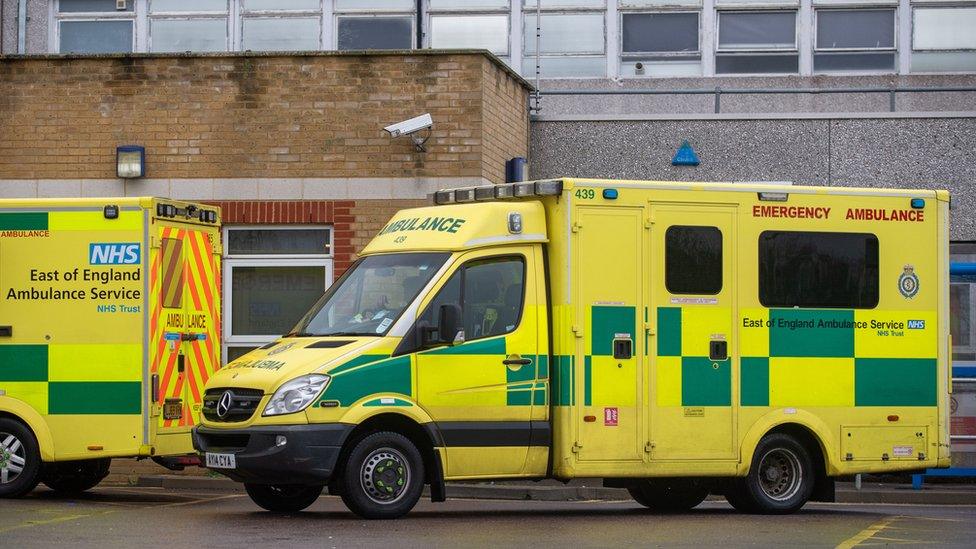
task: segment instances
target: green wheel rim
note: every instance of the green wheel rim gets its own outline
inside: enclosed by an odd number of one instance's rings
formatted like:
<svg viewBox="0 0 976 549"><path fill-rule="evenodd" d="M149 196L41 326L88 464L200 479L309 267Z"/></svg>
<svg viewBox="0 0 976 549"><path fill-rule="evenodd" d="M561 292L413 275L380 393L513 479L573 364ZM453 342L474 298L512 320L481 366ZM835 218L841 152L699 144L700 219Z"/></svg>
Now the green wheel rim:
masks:
<svg viewBox="0 0 976 549"><path fill-rule="evenodd" d="M392 504L402 498L410 481L411 471L407 460L402 453L395 449L386 447L373 450L364 461L361 470L361 484L364 491L371 500L380 504Z"/></svg>

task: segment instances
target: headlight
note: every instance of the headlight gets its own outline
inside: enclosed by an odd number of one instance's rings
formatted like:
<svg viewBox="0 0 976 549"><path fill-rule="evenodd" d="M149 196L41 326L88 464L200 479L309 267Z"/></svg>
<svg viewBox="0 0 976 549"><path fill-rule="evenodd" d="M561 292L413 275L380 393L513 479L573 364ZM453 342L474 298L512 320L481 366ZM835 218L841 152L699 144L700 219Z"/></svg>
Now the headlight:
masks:
<svg viewBox="0 0 976 549"><path fill-rule="evenodd" d="M331 378L327 375L312 374L296 378L283 384L272 396L263 413L264 416L270 416L294 413L302 410L309 406L322 392L327 385Z"/></svg>

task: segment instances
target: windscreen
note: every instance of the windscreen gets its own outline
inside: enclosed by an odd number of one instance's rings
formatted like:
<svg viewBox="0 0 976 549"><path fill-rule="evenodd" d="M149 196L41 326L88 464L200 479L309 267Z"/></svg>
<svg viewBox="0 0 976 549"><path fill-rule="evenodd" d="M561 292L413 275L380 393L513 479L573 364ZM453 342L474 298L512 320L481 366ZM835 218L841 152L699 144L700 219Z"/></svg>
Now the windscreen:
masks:
<svg viewBox="0 0 976 549"><path fill-rule="evenodd" d="M384 336L394 322L445 262L450 255L445 253L402 253L366 257L355 264L318 302L289 335L294 336L349 336Z"/></svg>

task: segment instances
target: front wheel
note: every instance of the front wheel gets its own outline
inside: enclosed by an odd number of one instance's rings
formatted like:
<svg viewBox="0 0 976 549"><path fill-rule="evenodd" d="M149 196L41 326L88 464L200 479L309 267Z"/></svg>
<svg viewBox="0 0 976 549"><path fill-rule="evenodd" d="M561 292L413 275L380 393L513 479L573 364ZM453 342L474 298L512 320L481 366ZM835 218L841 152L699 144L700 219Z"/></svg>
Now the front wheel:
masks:
<svg viewBox="0 0 976 549"><path fill-rule="evenodd" d="M425 475L422 457L416 446L405 436L392 432L378 432L366 436L354 446L345 463L342 474L342 499L350 510L361 517L369 519L387 519L398 518L408 513L418 502L423 490Z"/></svg>
<svg viewBox="0 0 976 549"><path fill-rule="evenodd" d="M762 438L756 448L748 475L741 479L737 479L730 492L729 501L739 510L764 514L788 514L799 510L807 501L813 492L814 478L812 461L806 448L792 437L781 433L773 433Z"/></svg>
<svg viewBox="0 0 976 549"><path fill-rule="evenodd" d="M0 498L17 498L25 495L35 488L39 481L41 469L41 459L37 441L30 429L20 422L10 418L0 418Z"/></svg>
<svg viewBox="0 0 976 549"><path fill-rule="evenodd" d="M677 480L659 479L661 480L644 481L627 489L631 495L638 503L655 511L666 513L684 512L692 509L704 501L708 494L708 490L698 485L695 481L687 480Z"/></svg>
<svg viewBox="0 0 976 549"><path fill-rule="evenodd" d="M296 513L305 509L314 503L320 495L324 486L288 485L268 485L245 483L245 490L254 503L266 510L277 513Z"/></svg>
<svg viewBox="0 0 976 549"><path fill-rule="evenodd" d="M96 486L108 475L111 462L111 458L86 460L52 463L47 465L41 481L52 490L65 494L79 494Z"/></svg>

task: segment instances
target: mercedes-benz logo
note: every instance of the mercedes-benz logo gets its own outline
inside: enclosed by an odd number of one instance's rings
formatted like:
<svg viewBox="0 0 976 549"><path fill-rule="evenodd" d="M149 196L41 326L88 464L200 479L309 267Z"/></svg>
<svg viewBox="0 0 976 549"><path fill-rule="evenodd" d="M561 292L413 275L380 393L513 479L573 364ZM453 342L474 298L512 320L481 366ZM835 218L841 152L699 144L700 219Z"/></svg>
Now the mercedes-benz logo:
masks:
<svg viewBox="0 0 976 549"><path fill-rule="evenodd" d="M224 418L230 410L233 402L233 393L229 390L223 393L217 404L216 409L217 416L220 418Z"/></svg>

